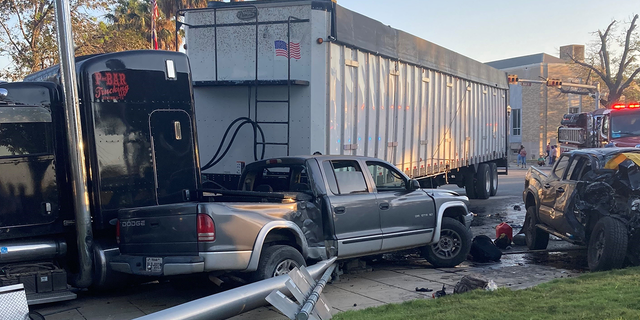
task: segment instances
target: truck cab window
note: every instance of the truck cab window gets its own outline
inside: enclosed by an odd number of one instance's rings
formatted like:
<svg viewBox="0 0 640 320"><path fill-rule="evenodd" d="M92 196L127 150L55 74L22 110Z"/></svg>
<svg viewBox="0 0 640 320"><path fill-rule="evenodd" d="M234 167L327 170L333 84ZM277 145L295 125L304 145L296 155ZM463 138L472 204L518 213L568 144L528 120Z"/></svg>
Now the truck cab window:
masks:
<svg viewBox="0 0 640 320"><path fill-rule="evenodd" d="M377 162L367 162L368 168L373 178L378 192L403 190L406 189L406 182L404 177L396 170L385 164Z"/></svg>
<svg viewBox="0 0 640 320"><path fill-rule="evenodd" d="M333 172L336 178L339 194L364 193L368 191L363 172L357 162L358 161L346 160L336 160L330 162L333 168Z"/></svg>
<svg viewBox="0 0 640 320"><path fill-rule="evenodd" d="M567 177L564 179L569 180L576 181L580 180L583 170L588 162L588 159L584 157L578 157L580 158L575 158L572 162L570 168L567 172Z"/></svg>
<svg viewBox="0 0 640 320"><path fill-rule="evenodd" d="M558 178L562 178L564 172L567 166L569 161L569 157L565 155L563 155L558 161L553 171L553 174Z"/></svg>
<svg viewBox="0 0 640 320"><path fill-rule="evenodd" d="M0 157L9 157L35 155L52 154L53 152L51 128L50 123L39 122L37 123L0 123Z"/></svg>

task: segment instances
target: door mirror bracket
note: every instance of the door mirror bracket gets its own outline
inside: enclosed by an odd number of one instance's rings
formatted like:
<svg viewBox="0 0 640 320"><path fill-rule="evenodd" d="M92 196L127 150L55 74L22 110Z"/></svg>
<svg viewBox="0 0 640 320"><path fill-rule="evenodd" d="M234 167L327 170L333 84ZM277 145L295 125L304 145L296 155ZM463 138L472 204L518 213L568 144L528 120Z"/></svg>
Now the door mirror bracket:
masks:
<svg viewBox="0 0 640 320"><path fill-rule="evenodd" d="M408 182L407 186L407 190L410 191L414 191L418 189L420 189L420 183L415 179L410 179Z"/></svg>

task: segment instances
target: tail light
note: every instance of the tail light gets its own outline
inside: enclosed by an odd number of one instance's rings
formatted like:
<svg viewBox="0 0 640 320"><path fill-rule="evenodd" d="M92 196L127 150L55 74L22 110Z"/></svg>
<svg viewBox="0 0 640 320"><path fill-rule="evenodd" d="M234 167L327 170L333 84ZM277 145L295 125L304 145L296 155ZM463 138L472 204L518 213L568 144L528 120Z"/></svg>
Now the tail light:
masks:
<svg viewBox="0 0 640 320"><path fill-rule="evenodd" d="M117 244L120 244L120 224L119 220L116 220L116 240Z"/></svg>
<svg viewBox="0 0 640 320"><path fill-rule="evenodd" d="M209 215L205 214L197 214L197 237L198 241L207 242L215 241L215 227L214 223L212 219Z"/></svg>

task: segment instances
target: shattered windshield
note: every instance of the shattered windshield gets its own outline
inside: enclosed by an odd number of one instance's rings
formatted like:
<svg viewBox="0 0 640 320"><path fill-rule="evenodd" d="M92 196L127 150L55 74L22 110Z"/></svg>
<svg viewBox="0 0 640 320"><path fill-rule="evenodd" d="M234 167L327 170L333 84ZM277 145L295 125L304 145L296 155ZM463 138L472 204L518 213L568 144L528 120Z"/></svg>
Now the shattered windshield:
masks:
<svg viewBox="0 0 640 320"><path fill-rule="evenodd" d="M611 112L611 138L617 138L633 136L640 136L640 110L628 111L625 110L624 112Z"/></svg>

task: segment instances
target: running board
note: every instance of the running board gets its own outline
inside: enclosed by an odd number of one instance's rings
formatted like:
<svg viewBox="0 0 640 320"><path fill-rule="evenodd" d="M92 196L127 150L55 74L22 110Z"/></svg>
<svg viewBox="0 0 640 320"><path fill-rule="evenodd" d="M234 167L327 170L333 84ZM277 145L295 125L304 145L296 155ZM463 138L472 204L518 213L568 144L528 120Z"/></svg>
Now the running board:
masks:
<svg viewBox="0 0 640 320"><path fill-rule="evenodd" d="M69 290L61 290L63 291L58 291L39 293L31 293L26 295L28 305L33 305L71 300L76 299L77 295Z"/></svg>

